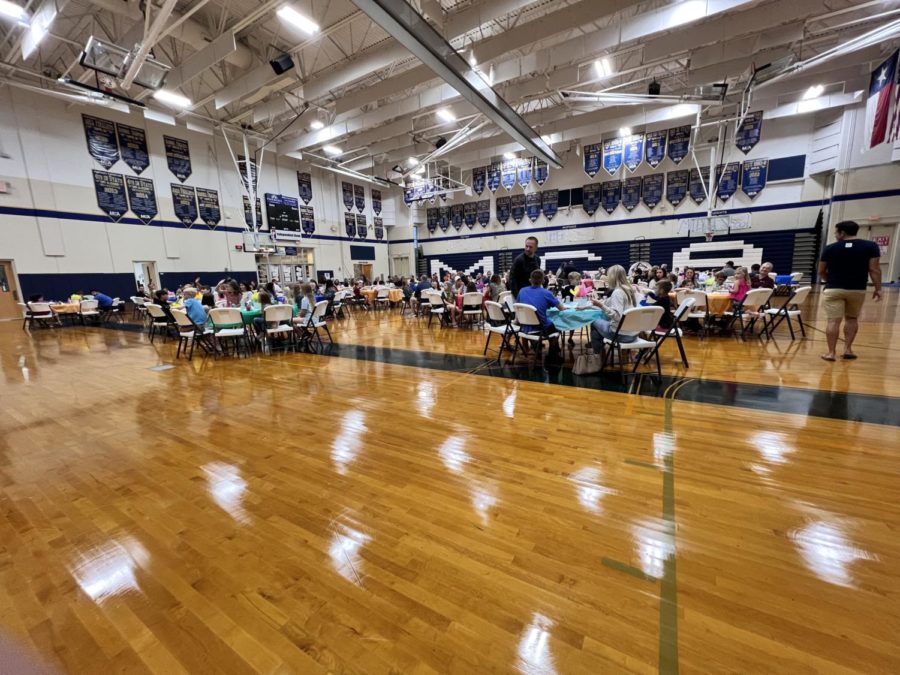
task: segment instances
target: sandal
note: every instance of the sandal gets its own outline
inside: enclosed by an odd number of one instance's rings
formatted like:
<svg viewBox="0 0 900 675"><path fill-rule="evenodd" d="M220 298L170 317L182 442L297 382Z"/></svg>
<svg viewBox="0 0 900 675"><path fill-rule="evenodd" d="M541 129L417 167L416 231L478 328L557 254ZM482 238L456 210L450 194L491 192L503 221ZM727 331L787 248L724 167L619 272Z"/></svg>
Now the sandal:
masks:
<svg viewBox="0 0 900 675"><path fill-rule="evenodd" d="M827 361L832 362L836 361L836 357L828 355L821 355L820 359Z"/></svg>
<svg viewBox="0 0 900 675"><path fill-rule="evenodd" d="M857 355L853 353L846 353L841 356L845 360L853 360L858 359Z"/></svg>

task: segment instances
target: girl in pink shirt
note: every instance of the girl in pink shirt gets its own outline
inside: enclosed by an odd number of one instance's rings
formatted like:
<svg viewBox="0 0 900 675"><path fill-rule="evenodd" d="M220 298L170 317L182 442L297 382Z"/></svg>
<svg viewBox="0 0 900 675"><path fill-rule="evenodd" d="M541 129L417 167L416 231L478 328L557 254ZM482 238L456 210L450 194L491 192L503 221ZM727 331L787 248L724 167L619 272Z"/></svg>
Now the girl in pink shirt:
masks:
<svg viewBox="0 0 900 675"><path fill-rule="evenodd" d="M732 288L730 296L734 303L739 304L743 302L750 289L748 274L746 267L738 267L735 272L732 278Z"/></svg>

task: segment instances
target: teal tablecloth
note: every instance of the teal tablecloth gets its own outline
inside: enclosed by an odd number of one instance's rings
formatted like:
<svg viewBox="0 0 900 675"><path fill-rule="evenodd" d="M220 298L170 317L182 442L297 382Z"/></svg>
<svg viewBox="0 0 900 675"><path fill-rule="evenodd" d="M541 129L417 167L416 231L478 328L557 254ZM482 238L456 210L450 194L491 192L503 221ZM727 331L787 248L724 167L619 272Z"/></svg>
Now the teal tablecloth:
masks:
<svg viewBox="0 0 900 675"><path fill-rule="evenodd" d="M583 327L589 325L595 320L606 317L605 313L599 308L594 308L582 310L577 310L573 308L561 311L555 308L547 309L547 316L558 330L565 331L579 330Z"/></svg>
<svg viewBox="0 0 900 675"><path fill-rule="evenodd" d="M250 309L252 310L241 309L242 318L244 323L248 324L252 323L254 318L263 316L263 313L261 309ZM298 313L297 305L291 305L292 313L295 318Z"/></svg>

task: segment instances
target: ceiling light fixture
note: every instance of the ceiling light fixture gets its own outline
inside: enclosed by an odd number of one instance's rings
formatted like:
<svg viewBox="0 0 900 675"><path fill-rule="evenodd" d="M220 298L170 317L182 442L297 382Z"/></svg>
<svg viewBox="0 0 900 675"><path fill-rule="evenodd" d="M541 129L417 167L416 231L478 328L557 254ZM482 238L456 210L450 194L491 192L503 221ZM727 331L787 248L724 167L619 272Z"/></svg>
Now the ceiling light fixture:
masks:
<svg viewBox="0 0 900 675"><path fill-rule="evenodd" d="M419 160L415 157L409 157L407 161L410 166L414 167L419 165L420 164Z"/></svg>
<svg viewBox="0 0 900 675"><path fill-rule="evenodd" d="M310 35L318 33L320 29L318 25L311 20L290 7L286 6L278 10L277 14L281 19L298 28L302 31Z"/></svg>
<svg viewBox="0 0 900 675"><path fill-rule="evenodd" d="M333 145L326 145L321 148L327 154L333 156L338 156L342 154L342 150L338 147Z"/></svg>
<svg viewBox="0 0 900 675"><path fill-rule="evenodd" d="M632 129L629 127L621 127L619 130L619 135L622 137L627 137L632 135Z"/></svg>
<svg viewBox="0 0 900 675"><path fill-rule="evenodd" d="M511 160L516 159L517 157L516 153L510 152L504 152L503 155L504 159Z"/></svg>
<svg viewBox="0 0 900 675"><path fill-rule="evenodd" d="M603 57L594 61L594 69L598 77L608 77L614 73L612 64L607 57Z"/></svg>
<svg viewBox="0 0 900 675"><path fill-rule="evenodd" d="M26 16L25 9L7 0L0 0L0 15L19 21L23 20Z"/></svg>
<svg viewBox="0 0 900 675"><path fill-rule="evenodd" d="M803 95L802 100L808 100L817 98L822 95L824 89L824 85L818 84L809 87Z"/></svg>
<svg viewBox="0 0 900 675"><path fill-rule="evenodd" d="M190 107L192 104L191 100L177 93L167 90L161 89L153 92L153 97L157 100L173 107L186 108Z"/></svg>
<svg viewBox="0 0 900 675"><path fill-rule="evenodd" d="M456 117L449 109L445 108L441 108L436 111L436 115L444 121L447 122L452 122L456 121Z"/></svg>
<svg viewBox="0 0 900 675"><path fill-rule="evenodd" d="M323 129L325 125L322 121L317 119L313 119L310 124L310 127L314 130L319 130Z"/></svg>

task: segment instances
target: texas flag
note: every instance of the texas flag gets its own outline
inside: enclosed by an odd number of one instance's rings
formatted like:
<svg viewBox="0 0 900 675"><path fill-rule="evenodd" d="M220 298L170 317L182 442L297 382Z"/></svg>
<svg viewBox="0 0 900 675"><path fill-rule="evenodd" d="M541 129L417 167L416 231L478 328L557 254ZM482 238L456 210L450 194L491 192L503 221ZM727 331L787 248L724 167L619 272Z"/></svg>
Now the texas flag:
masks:
<svg viewBox="0 0 900 675"><path fill-rule="evenodd" d="M900 142L900 49L894 55L895 63L897 64L895 69L896 73L893 96L894 100L892 117L888 133L888 141L894 143Z"/></svg>
<svg viewBox="0 0 900 675"><path fill-rule="evenodd" d="M871 148L887 140L889 127L896 107L895 101L896 87L895 83L898 61L899 50L872 72L866 108L864 139L868 139L868 147Z"/></svg>

